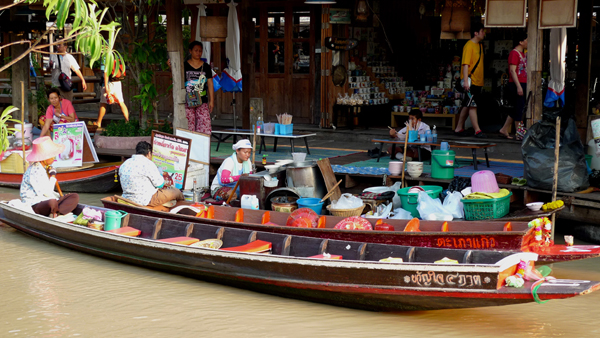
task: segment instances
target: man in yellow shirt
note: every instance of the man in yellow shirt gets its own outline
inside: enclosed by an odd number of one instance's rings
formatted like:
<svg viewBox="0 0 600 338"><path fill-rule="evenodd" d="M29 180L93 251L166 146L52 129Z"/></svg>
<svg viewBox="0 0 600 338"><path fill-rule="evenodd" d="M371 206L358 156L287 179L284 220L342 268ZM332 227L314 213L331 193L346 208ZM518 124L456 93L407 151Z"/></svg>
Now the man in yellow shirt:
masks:
<svg viewBox="0 0 600 338"><path fill-rule="evenodd" d="M467 116L471 118L471 122L475 131L475 136L481 138L488 137L483 133L479 127L477 113L477 103L481 96L481 91L484 84L484 75L483 64L484 62L483 49L481 42L485 37L485 30L482 23L476 23L471 26L471 39L467 41L463 49L461 73L461 79L463 79L464 97L462 102L460 116L455 130L455 134L461 136L466 136L466 132L464 126Z"/></svg>

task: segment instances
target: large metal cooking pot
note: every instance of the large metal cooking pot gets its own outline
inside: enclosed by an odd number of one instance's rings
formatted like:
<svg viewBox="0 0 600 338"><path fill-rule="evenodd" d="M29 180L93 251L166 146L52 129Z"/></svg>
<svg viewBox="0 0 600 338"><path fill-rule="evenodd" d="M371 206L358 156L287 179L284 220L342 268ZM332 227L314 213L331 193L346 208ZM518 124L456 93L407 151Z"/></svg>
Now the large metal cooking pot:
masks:
<svg viewBox="0 0 600 338"><path fill-rule="evenodd" d="M309 161L303 162L296 162L286 167L287 186L296 189L301 196L302 197L309 197L322 198L327 192L324 180L321 172L315 162Z"/></svg>

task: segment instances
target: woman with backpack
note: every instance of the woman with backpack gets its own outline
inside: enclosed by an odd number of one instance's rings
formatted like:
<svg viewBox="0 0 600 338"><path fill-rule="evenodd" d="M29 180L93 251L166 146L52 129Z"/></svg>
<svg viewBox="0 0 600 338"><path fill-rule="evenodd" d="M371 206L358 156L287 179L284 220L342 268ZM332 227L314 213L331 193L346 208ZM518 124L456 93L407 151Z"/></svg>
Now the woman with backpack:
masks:
<svg viewBox="0 0 600 338"><path fill-rule="evenodd" d="M109 77L108 71L104 71L104 88L103 86L100 102L100 108L98 118L95 123L100 129L102 120L106 112L107 106L110 104L119 104L121 108L124 117L126 121L129 121L129 115L127 106L126 106L123 98L121 81L124 77L126 72L124 63L121 63L118 67L115 59L113 70Z"/></svg>

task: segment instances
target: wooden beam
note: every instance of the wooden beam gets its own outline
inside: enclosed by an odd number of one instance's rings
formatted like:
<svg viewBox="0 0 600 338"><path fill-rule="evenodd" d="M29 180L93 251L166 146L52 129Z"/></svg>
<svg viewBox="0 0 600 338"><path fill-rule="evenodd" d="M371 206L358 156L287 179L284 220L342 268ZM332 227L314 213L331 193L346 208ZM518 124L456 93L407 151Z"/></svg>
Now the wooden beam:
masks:
<svg viewBox="0 0 600 338"><path fill-rule="evenodd" d="M185 114L185 97L183 63L182 9L181 1L173 1L166 6L167 22L167 48L171 64L171 68L173 80L173 99L174 119L173 124L175 128L187 129L187 120Z"/></svg>
<svg viewBox="0 0 600 338"><path fill-rule="evenodd" d="M241 67L243 83L242 100L239 106L240 108L242 119L242 126L245 130L250 128L250 98L252 93L250 86L255 85L255 72L254 65L255 43L255 25L250 14L250 10L248 10L254 6L254 0L247 0L239 2L238 6L238 16L241 20L240 29L241 47Z"/></svg>
<svg viewBox="0 0 600 338"><path fill-rule="evenodd" d="M541 120L543 104L542 87L541 85L543 61L543 30L538 29L539 13L540 0L528 0L528 44L527 63L528 81L527 90L533 92L529 103L528 116L526 123L528 128L534 123Z"/></svg>
<svg viewBox="0 0 600 338"><path fill-rule="evenodd" d="M591 69L592 45L592 28L593 0L578 0L578 11L580 14L578 32L579 37L578 50L577 73L575 83L576 90L575 105L575 118L577 127L582 139L586 139L588 124L589 100L590 75Z"/></svg>

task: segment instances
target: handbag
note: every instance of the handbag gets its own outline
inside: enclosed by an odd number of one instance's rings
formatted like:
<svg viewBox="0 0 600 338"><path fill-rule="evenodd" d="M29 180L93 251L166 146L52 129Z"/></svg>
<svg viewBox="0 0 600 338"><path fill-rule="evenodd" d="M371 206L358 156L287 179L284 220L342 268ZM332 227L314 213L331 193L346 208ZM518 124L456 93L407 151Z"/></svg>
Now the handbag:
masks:
<svg viewBox="0 0 600 338"><path fill-rule="evenodd" d="M527 130L523 121L516 121L515 125L516 129L516 139L520 141L524 138L527 132ZM529 91L525 103L522 116L525 117L527 112L528 106L529 101L531 96L532 91Z"/></svg>
<svg viewBox="0 0 600 338"><path fill-rule="evenodd" d="M464 93L463 82L463 80L459 78L455 80L454 87L455 91L459 92L460 93ZM477 62L474 66L470 73L469 73L468 78L469 82L471 76L474 72L478 66L479 63L481 59L482 51L482 47L480 43L480 53L479 58Z"/></svg>
<svg viewBox="0 0 600 338"><path fill-rule="evenodd" d="M62 70L61 62L60 57L61 56L57 55L57 59L58 59L60 73L58 78L60 86L60 87L63 91L67 92L72 90L72 82L68 75L65 74Z"/></svg>
<svg viewBox="0 0 600 338"><path fill-rule="evenodd" d="M198 83L193 86L193 87L191 92L186 92L186 103L187 107L192 108L198 107L202 105L202 97L200 94L200 90L199 85Z"/></svg>

